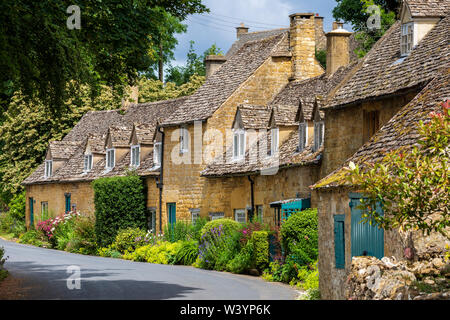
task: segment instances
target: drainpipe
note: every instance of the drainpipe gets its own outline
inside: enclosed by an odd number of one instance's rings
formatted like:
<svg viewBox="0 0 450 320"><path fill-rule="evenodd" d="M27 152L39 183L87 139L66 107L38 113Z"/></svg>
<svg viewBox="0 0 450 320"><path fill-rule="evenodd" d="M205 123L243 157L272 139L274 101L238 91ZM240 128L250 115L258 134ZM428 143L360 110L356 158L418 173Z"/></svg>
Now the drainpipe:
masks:
<svg viewBox="0 0 450 320"><path fill-rule="evenodd" d="M254 180L251 179L250 176L247 176L249 181L250 181L251 193L251 215L249 220L252 221L253 221L255 211L254 194Z"/></svg>
<svg viewBox="0 0 450 320"><path fill-rule="evenodd" d="M163 177L164 157L164 142L165 136L164 131L161 130L161 126L160 128L159 125L157 131L161 133L161 157L159 181L157 182L157 186L159 190L159 220L160 224L159 227L160 235L162 232L162 201L163 181Z"/></svg>

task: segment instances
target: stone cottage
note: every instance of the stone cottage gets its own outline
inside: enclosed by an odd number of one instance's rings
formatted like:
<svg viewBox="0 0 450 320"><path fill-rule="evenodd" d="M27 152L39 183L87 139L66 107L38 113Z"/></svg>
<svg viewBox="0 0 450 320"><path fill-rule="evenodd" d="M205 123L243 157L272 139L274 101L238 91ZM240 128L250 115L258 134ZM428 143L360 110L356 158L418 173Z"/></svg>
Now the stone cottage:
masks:
<svg viewBox="0 0 450 320"><path fill-rule="evenodd" d="M322 110L325 114L325 140L321 171L321 180L314 185L312 197L318 208L319 220L319 258L320 288L323 299L344 299L343 290L353 256L369 255L377 257L392 256L403 259L403 244L397 232L385 232L377 227L359 223L361 219L361 213L356 207L361 197L357 187L346 183L344 169L350 161L359 164L381 160L385 152L404 146L413 145L417 138L415 126L419 120L426 120L429 112L435 110L445 100L449 98L448 74L450 49L449 44L449 2L429 2L411 0L405 1L401 15L402 19L393 25L362 60L354 74L328 98Z"/></svg>

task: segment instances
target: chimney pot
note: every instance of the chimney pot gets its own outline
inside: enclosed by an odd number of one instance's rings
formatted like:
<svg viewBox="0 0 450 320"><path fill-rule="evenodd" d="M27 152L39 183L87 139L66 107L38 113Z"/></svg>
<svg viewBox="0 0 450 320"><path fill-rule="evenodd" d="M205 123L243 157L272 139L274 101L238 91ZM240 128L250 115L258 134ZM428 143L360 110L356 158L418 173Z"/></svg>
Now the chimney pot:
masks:
<svg viewBox="0 0 450 320"><path fill-rule="evenodd" d="M333 22L333 30L326 34L327 40L327 66L326 75L331 75L332 74L341 67L348 65L350 61L349 46L349 38L352 33L344 29L343 28L343 23Z"/></svg>

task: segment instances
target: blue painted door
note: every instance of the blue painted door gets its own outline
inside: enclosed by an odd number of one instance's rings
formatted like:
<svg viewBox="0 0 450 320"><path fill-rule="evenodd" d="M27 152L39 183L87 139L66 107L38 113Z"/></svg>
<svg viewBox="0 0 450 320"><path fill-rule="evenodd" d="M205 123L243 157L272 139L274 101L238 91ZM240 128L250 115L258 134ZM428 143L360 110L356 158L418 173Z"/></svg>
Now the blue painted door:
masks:
<svg viewBox="0 0 450 320"><path fill-rule="evenodd" d="M168 222L171 226L173 229L173 227L176 222L176 203L169 203L167 204L168 208Z"/></svg>
<svg viewBox="0 0 450 320"><path fill-rule="evenodd" d="M29 199L30 216L30 226L31 228L34 224L34 200L31 196Z"/></svg>
<svg viewBox="0 0 450 320"><path fill-rule="evenodd" d="M368 223L361 223L363 212L357 207L360 203L360 196L356 195L351 195L350 199L351 215L351 252L352 256L373 256L381 259L384 255L384 230L375 225L371 225ZM377 209L382 215L382 211L379 206Z"/></svg>
<svg viewBox="0 0 450 320"><path fill-rule="evenodd" d="M71 211L71 194L65 194L65 212L67 213Z"/></svg>

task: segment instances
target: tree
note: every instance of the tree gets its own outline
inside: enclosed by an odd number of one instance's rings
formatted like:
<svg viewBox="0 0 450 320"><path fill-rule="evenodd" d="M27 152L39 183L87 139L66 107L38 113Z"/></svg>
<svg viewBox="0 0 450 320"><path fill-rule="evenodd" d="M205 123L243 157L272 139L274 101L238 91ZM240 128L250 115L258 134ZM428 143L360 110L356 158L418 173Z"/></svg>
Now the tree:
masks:
<svg viewBox="0 0 450 320"><path fill-rule="evenodd" d="M172 82L179 86L183 84L188 83L193 75L196 74L201 76L205 76L206 72L204 62L206 56L211 55L223 55L223 52L214 43L211 47L204 51L202 55L198 56L194 48L195 41L190 41L190 48L187 55L187 61L185 66L180 66L172 67L172 66L168 68L167 76L165 80L168 82Z"/></svg>
<svg viewBox="0 0 450 320"><path fill-rule="evenodd" d="M359 57L363 57L371 48L374 44L395 22L395 20L399 13L400 7L400 0L394 0L390 1L386 0L336 0L338 4L333 10L333 17L338 20L341 20L352 25L355 32L355 38L359 44L358 48L356 52ZM375 5L379 7L381 27L373 29L368 28L367 23L370 17L374 12L370 10L370 7Z"/></svg>
<svg viewBox="0 0 450 320"><path fill-rule="evenodd" d="M382 161L374 164L368 163L361 168L353 163L350 163L348 180L353 184L359 186L367 198L363 200L360 207L364 212L365 221L375 223L386 229L401 228L405 230L414 229L422 230L426 235L432 232L440 232L449 238L449 234L445 230L450 224L449 212L450 208L450 169L448 165L450 156L450 111L449 100L443 106L443 113L430 113L431 120L425 124L421 121L418 127L419 138L418 145L410 150L403 148L387 154ZM376 210L377 205L381 205L384 211L384 215L380 215Z"/></svg>
<svg viewBox="0 0 450 320"><path fill-rule="evenodd" d="M183 20L190 14L206 12L209 10L198 0L125 0L121 1L111 0L97 1L93 0L79 1L81 29L69 29L66 24L72 13L67 13L67 8L75 3L70 0L55 1L49 0L34 1L18 0L2 0L0 5L0 103L4 112L15 91L20 91L25 98L30 99L37 95L42 102L54 108L58 107L68 98L71 84L80 85L89 84L94 94L102 84L121 87L136 80L139 71L146 71L160 59L154 47L171 38L160 35L164 32L177 32L178 26L173 28L169 27L173 19Z"/></svg>
<svg viewBox="0 0 450 320"><path fill-rule="evenodd" d="M60 113L54 113L51 109L36 98L31 102L20 94L14 95L7 111L4 116L4 121L0 126L0 142L2 149L0 156L0 202L8 203L13 195L23 190L21 183L43 160L48 146L48 142L52 140L61 140L81 118L87 112L93 110L105 110L116 109L121 103L122 95L108 87L102 87L100 93L94 99L90 95L90 90L86 85L81 87L81 91L76 98L72 98L65 101Z"/></svg>

